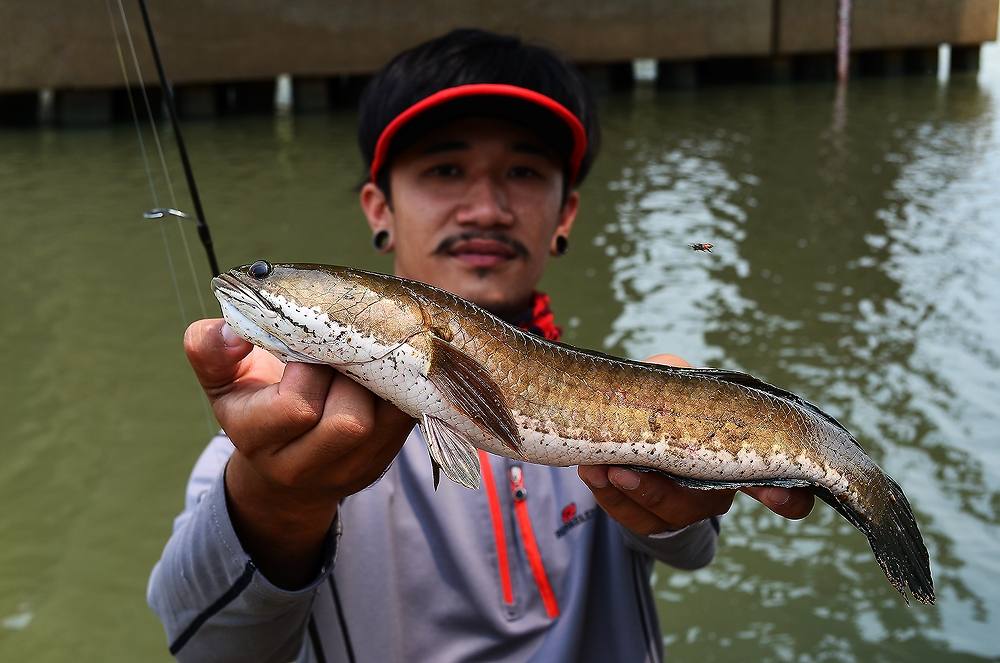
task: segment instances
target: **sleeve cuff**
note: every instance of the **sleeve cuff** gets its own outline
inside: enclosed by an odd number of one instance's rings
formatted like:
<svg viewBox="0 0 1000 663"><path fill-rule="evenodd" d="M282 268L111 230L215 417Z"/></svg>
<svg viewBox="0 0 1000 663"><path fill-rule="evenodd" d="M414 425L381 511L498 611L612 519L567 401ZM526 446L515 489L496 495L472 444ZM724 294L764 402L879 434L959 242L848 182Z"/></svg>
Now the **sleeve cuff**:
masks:
<svg viewBox="0 0 1000 663"><path fill-rule="evenodd" d="M221 472L215 482L203 496L204 506L210 510L213 530L222 545L228 552L234 565L243 566L249 562L256 570L248 590L265 600L278 603L294 600L305 594L313 592L332 571L342 531L342 524L339 509L327 534L323 546L321 567L313 579L298 589L284 589L274 584L257 568L252 559L244 549L233 526L228 508L225 486L225 472Z"/></svg>

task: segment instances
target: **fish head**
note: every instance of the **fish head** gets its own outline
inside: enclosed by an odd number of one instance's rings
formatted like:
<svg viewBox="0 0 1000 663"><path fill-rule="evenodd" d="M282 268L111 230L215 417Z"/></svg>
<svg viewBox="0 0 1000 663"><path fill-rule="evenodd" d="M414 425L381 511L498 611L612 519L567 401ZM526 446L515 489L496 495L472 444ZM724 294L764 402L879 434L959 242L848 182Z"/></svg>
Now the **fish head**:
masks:
<svg viewBox="0 0 1000 663"><path fill-rule="evenodd" d="M400 340L412 327L413 314L399 299L388 296L377 275L341 267L307 264L272 264L262 259L231 270L213 279L212 288L228 324L240 336L286 361L338 365L366 360L384 347Z"/></svg>

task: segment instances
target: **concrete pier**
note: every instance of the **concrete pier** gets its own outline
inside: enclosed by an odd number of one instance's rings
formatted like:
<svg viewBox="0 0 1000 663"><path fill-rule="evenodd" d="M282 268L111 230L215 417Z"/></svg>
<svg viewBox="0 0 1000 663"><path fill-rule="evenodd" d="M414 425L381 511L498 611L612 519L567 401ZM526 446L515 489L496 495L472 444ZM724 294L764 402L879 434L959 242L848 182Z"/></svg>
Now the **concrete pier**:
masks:
<svg viewBox="0 0 1000 663"><path fill-rule="evenodd" d="M631 61L638 58L657 60L660 86L681 87L717 82L832 79L837 0L620 0L553 0L547 3L523 0L495 3L437 0L421 3L375 0L364 3L331 3L326 0L250 0L222 3L212 0L171 0L151 3L150 10L165 64L185 116L265 110L273 105L274 79L282 73L292 76L296 110L312 110L355 100L364 77L400 50L455 27L476 26L519 35L552 46L584 66L599 88L618 89L632 85ZM137 84L124 26L115 8L113 29L103 8L70 0L31 3L20 0L0 0L0 119L32 117L30 95L41 89L57 90L57 113L84 121L119 112L88 91L119 89ZM854 3L851 40L858 71L875 75L932 72L939 44L952 45L952 71L965 71L977 67L979 44L996 39L999 0L866 0ZM137 8L127 1L126 18L145 81L154 87L155 75ZM124 81L114 39L117 32L129 77Z"/></svg>

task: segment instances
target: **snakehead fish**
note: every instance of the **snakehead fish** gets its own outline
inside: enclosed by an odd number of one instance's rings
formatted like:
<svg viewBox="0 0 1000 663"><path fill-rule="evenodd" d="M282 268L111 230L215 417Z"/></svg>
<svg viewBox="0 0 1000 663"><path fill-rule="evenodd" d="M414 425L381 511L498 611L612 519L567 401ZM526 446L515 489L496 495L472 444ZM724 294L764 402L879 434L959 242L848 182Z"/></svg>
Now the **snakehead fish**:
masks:
<svg viewBox="0 0 1000 663"><path fill-rule="evenodd" d="M848 431L832 417L796 395L739 372L704 368L678 368L631 361L544 340L518 329L453 294L419 282L343 267L256 261L213 279L213 289L228 323L238 334L286 361L328 364L417 419L427 443L436 481L439 469L453 481L474 489L480 484L477 449L546 465L613 464L663 473L684 486L706 489L769 485L808 488L840 513L867 537L877 562L905 601L908 593L923 603L935 602L928 555L910 507L900 487L877 466Z"/></svg>

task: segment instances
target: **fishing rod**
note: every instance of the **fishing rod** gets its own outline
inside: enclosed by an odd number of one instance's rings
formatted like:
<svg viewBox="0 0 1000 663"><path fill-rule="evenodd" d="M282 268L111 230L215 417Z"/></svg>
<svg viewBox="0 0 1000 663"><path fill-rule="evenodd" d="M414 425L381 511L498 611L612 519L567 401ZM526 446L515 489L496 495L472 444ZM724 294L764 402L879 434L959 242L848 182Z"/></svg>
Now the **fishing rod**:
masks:
<svg viewBox="0 0 1000 663"><path fill-rule="evenodd" d="M216 277L221 273L214 250L210 230L205 217L190 161L183 137L177 113L173 90L166 77L152 25L149 16L145 0L138 0L143 21L166 104L172 129L175 137L188 187L194 207L198 236L206 252L212 274ZM182 214L173 216L187 216Z"/></svg>

